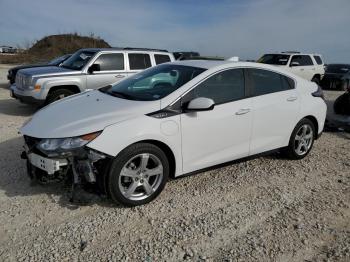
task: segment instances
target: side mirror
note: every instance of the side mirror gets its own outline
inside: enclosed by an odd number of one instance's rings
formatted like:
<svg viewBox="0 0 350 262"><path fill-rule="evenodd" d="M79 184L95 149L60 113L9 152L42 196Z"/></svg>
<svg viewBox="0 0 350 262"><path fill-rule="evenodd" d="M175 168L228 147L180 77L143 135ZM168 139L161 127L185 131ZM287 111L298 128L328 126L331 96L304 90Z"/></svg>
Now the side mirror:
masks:
<svg viewBox="0 0 350 262"><path fill-rule="evenodd" d="M214 101L212 99L203 97L199 97L190 101L185 109L185 111L189 112L194 111L192 112L199 111L206 111L213 110L213 109L215 105Z"/></svg>
<svg viewBox="0 0 350 262"><path fill-rule="evenodd" d="M100 71L100 65L98 64L95 64L91 65L88 69L88 71L91 75L93 72Z"/></svg>
<svg viewBox="0 0 350 262"><path fill-rule="evenodd" d="M301 64L298 62L291 62L290 67L298 66Z"/></svg>

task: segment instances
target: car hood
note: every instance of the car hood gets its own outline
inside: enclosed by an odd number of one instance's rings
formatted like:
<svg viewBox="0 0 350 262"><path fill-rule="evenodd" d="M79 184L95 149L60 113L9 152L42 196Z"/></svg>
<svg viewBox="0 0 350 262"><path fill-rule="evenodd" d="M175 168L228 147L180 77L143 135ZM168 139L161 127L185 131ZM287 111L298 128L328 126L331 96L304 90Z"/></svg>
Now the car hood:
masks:
<svg viewBox="0 0 350 262"><path fill-rule="evenodd" d="M344 76L345 75L347 74L345 73L339 73L325 72L324 77L325 77L340 78Z"/></svg>
<svg viewBox="0 0 350 262"><path fill-rule="evenodd" d="M9 71L17 71L23 69L33 68L37 67L41 67L50 66L47 64L26 64L28 65L23 65L14 67L9 69Z"/></svg>
<svg viewBox="0 0 350 262"><path fill-rule="evenodd" d="M39 138L59 138L79 136L90 133L102 130L107 126L113 124L135 117L149 113L160 109L160 101L137 101L122 99L105 94L97 90L86 92L66 98L51 104L38 111L19 131L24 135Z"/></svg>
<svg viewBox="0 0 350 262"><path fill-rule="evenodd" d="M68 69L62 67L54 66L46 66L44 67L36 67L21 69L20 73L27 76L38 77L49 77L65 75L80 74L82 73L79 71Z"/></svg>

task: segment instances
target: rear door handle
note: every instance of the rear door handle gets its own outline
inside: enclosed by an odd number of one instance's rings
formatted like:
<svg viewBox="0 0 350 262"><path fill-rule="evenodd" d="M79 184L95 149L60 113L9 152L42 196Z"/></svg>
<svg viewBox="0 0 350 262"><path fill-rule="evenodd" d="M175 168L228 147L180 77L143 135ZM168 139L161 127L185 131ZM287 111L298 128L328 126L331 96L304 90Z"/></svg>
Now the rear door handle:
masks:
<svg viewBox="0 0 350 262"><path fill-rule="evenodd" d="M290 97L286 99L288 100L286 101L290 101L291 102L297 100L297 97Z"/></svg>
<svg viewBox="0 0 350 262"><path fill-rule="evenodd" d="M123 78L124 76L125 75L117 74L119 75L115 75L115 78Z"/></svg>
<svg viewBox="0 0 350 262"><path fill-rule="evenodd" d="M239 110L234 114L238 115L242 115L250 112L250 109L241 109Z"/></svg>

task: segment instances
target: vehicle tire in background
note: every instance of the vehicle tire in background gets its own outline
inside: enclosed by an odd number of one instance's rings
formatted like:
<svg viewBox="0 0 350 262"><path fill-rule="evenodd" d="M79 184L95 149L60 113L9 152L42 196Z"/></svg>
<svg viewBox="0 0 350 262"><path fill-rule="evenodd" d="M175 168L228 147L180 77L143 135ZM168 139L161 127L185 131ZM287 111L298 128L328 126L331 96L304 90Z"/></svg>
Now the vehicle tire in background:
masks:
<svg viewBox="0 0 350 262"><path fill-rule="evenodd" d="M316 83L316 84L320 85L320 78L317 76L313 76L312 80L311 81Z"/></svg>
<svg viewBox="0 0 350 262"><path fill-rule="evenodd" d="M169 176L169 163L167 157L163 151L155 145L147 143L139 143L130 146L122 151L112 162L109 172L106 185L108 194L114 202L129 206L133 206L142 205L148 203L157 197L164 188Z"/></svg>
<svg viewBox="0 0 350 262"><path fill-rule="evenodd" d="M344 80L342 80L340 90L343 91L347 91L348 88L350 84L348 79Z"/></svg>
<svg viewBox="0 0 350 262"><path fill-rule="evenodd" d="M335 114L346 115L350 115L350 93L345 93L341 95L335 100L335 101L333 105L334 112Z"/></svg>
<svg viewBox="0 0 350 262"><path fill-rule="evenodd" d="M61 99L69 96L75 94L73 91L66 89L57 89L59 90L52 91L52 92L48 94L48 96L46 100L46 104L49 104L53 102L57 101Z"/></svg>
<svg viewBox="0 0 350 262"><path fill-rule="evenodd" d="M294 129L290 138L289 145L281 151L287 157L294 160L301 159L308 155L308 154L312 148L316 134L314 133L316 132L315 127L312 121L306 118L304 118L298 123Z"/></svg>

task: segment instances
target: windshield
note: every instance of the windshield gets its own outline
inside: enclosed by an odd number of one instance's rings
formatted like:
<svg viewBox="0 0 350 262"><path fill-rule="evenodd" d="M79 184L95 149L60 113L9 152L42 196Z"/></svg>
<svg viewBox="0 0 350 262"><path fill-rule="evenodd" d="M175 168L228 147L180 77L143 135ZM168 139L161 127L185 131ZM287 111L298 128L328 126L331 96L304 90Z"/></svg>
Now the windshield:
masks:
<svg viewBox="0 0 350 262"><path fill-rule="evenodd" d="M341 65L343 64L335 64L331 65L327 65L326 69L326 73L335 73L344 74L348 72L349 72L350 68L350 65L345 65L347 64Z"/></svg>
<svg viewBox="0 0 350 262"><path fill-rule="evenodd" d="M79 51L75 53L61 65L61 67L74 70L80 70L88 63L91 58L96 52L92 51Z"/></svg>
<svg viewBox="0 0 350 262"><path fill-rule="evenodd" d="M66 55L59 57L55 58L48 63L50 65L55 65L57 66L67 59L70 55Z"/></svg>
<svg viewBox="0 0 350 262"><path fill-rule="evenodd" d="M206 70L206 69L187 66L168 64L163 64L158 66L148 69L132 76L112 86L109 86L99 89L102 92L118 97L130 100L147 101L152 101L160 99L168 95Z"/></svg>
<svg viewBox="0 0 350 262"><path fill-rule="evenodd" d="M290 55L280 54L266 54L262 56L257 62L266 64L279 65L287 65L288 61L290 57Z"/></svg>

